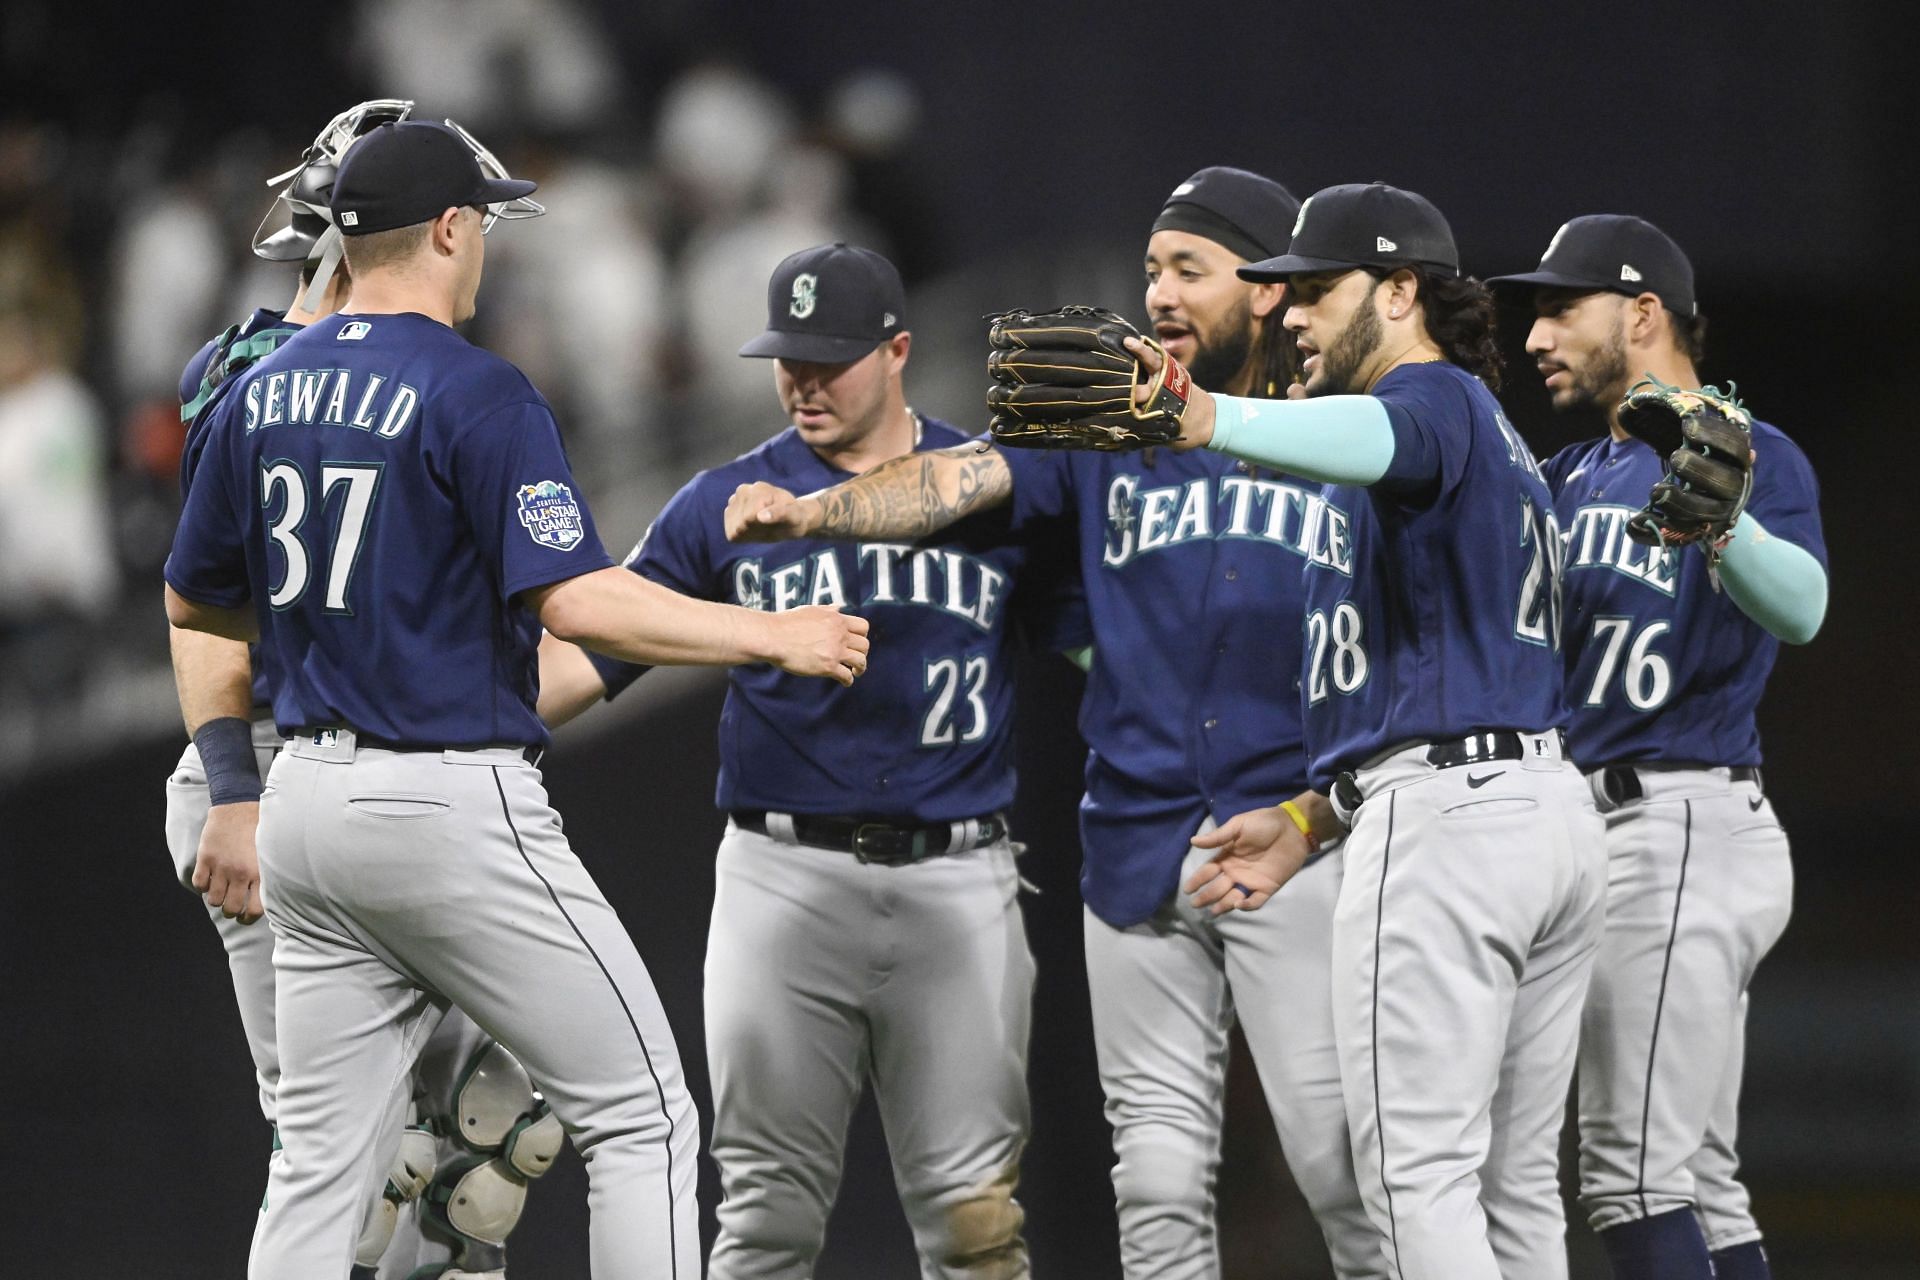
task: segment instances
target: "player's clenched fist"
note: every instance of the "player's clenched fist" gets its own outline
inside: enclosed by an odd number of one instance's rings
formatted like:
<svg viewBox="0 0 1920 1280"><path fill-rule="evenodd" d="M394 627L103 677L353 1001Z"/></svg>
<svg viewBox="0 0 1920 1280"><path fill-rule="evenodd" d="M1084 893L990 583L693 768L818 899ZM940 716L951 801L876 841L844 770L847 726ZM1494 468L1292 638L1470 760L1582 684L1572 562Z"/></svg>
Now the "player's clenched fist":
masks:
<svg viewBox="0 0 1920 1280"><path fill-rule="evenodd" d="M806 606L783 612L764 615L774 629L773 663L793 675L830 677L847 686L867 668L869 645L867 619L825 606Z"/></svg>
<svg viewBox="0 0 1920 1280"><path fill-rule="evenodd" d="M1215 915L1236 909L1257 910L1305 864L1313 848L1300 826L1277 805L1241 813L1209 832L1200 833L1192 841L1196 847L1218 850L1214 857L1200 866L1182 887L1196 907L1209 908Z"/></svg>
<svg viewBox="0 0 1920 1280"><path fill-rule="evenodd" d="M725 536L731 542L774 542L808 536L819 522L820 504L816 499L795 496L781 487L765 482L753 482L738 486L728 502L723 519Z"/></svg>

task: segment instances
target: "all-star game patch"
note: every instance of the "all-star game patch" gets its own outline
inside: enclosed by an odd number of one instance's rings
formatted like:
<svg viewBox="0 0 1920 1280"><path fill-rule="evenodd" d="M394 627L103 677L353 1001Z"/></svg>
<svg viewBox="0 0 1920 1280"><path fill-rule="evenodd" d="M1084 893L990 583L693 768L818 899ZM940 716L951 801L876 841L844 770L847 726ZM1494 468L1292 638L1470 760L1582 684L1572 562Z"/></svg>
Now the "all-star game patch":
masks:
<svg viewBox="0 0 1920 1280"><path fill-rule="evenodd" d="M543 481L536 484L520 486L517 493L519 519L536 544L562 551L569 551L583 541L584 535L583 513L569 486L551 481Z"/></svg>

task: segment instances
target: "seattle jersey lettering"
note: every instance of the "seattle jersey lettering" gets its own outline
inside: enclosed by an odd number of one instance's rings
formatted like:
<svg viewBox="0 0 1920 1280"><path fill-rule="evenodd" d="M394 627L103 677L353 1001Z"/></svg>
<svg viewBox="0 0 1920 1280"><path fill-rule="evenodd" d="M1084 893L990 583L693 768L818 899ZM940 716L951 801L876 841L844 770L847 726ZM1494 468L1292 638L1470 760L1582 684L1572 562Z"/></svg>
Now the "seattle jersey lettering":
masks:
<svg viewBox="0 0 1920 1280"><path fill-rule="evenodd" d="M1565 548L1564 569L1571 571L1594 568L1609 569L1636 580L1670 597L1674 596L1677 574L1676 554L1673 548L1645 546L1627 536L1627 520L1636 510L1621 505L1595 505L1578 509L1562 536Z"/></svg>
<svg viewBox="0 0 1920 1280"><path fill-rule="evenodd" d="M907 543L857 543L859 600L849 600L838 555L833 549L817 550L801 560L767 569L762 558L743 558L732 566L731 593L734 602L745 607L780 612L807 605L894 604L926 606L965 620L984 631L991 631L1007 593L1007 576L983 560L951 547L916 548Z"/></svg>
<svg viewBox="0 0 1920 1280"><path fill-rule="evenodd" d="M1244 538L1268 542L1349 577L1353 570L1348 514L1326 502L1321 494L1291 481L1259 479L1247 475L1199 476L1175 486L1141 488L1141 475L1125 473L1113 476L1106 495L1108 531L1102 562L1109 568L1122 568L1137 556L1203 539Z"/></svg>
<svg viewBox="0 0 1920 1280"><path fill-rule="evenodd" d="M337 369L294 369L275 372L249 383L244 390L245 432L278 425L333 425L368 431L381 439L393 440L408 428L419 402L419 390L403 382L387 386L389 379L379 373L359 372L357 387L355 370Z"/></svg>

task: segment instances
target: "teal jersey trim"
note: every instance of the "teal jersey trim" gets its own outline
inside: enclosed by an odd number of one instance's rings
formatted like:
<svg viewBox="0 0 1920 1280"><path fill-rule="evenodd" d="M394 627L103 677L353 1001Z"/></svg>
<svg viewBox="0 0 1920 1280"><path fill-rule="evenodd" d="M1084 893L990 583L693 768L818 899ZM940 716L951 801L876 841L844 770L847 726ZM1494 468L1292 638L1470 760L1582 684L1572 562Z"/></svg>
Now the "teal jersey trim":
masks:
<svg viewBox="0 0 1920 1280"><path fill-rule="evenodd" d="M296 327L270 327L235 341L239 326L233 326L217 340L195 396L180 407L182 423L191 423L216 394L221 386L236 373L248 367L273 351L300 330Z"/></svg>
<svg viewBox="0 0 1920 1280"><path fill-rule="evenodd" d="M1372 395L1336 395L1296 401L1280 401L1215 395L1215 425L1209 449L1315 481L1367 486L1385 477L1395 453L1395 435L1385 403Z"/></svg>
<svg viewBox="0 0 1920 1280"><path fill-rule="evenodd" d="M1827 573L1815 557L1795 543L1771 536L1755 517L1748 513L1740 519L1720 557L1717 572L1733 603L1764 629L1788 644L1806 644L1815 636L1823 622L1829 590Z"/></svg>

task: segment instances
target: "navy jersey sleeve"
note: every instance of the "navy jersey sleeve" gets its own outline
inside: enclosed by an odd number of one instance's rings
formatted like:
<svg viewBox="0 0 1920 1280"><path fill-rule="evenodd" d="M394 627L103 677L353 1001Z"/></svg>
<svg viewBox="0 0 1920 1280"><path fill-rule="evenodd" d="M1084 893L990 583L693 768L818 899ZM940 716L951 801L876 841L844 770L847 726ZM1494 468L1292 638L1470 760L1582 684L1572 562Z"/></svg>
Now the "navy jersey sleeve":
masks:
<svg viewBox="0 0 1920 1280"><path fill-rule="evenodd" d="M720 527L721 510L703 501L703 475L686 485L666 504L626 562L634 572L682 594L704 599L721 598L713 578L710 540Z"/></svg>
<svg viewBox="0 0 1920 1280"><path fill-rule="evenodd" d="M206 373L207 365L220 339L216 337L207 341L186 364L181 375L178 398L183 405L192 401L199 393Z"/></svg>
<svg viewBox="0 0 1920 1280"><path fill-rule="evenodd" d="M1402 502L1423 507L1440 500L1457 487L1468 468L1473 443L1472 410L1465 384L1452 377L1422 376L1422 371L1438 366L1416 365L1389 372L1390 384L1375 391L1387 409L1394 428L1397 463L1401 453L1419 453L1424 469L1427 462L1437 464L1437 480L1402 495Z"/></svg>
<svg viewBox="0 0 1920 1280"><path fill-rule="evenodd" d="M501 600L511 600L517 593L610 566L612 561L601 544L584 500L577 492L552 413L538 400L505 405L474 424L456 441L451 459L457 488L474 541L491 571Z"/></svg>
<svg viewBox="0 0 1920 1280"><path fill-rule="evenodd" d="M181 455L178 477L183 500L190 491L193 477L204 449L208 416L203 410L188 423ZM188 405L199 396L207 366L219 342L219 337L204 344L184 368L179 387L179 397L183 406Z"/></svg>
<svg viewBox="0 0 1920 1280"><path fill-rule="evenodd" d="M1002 448L1000 452L1012 476L1011 510L1014 529L1021 530L1039 522L1073 517L1075 511L1074 480L1068 452ZM975 439L985 441L991 438L983 434Z"/></svg>
<svg viewBox="0 0 1920 1280"><path fill-rule="evenodd" d="M1830 566L1818 506L1818 483L1809 462L1798 446L1782 433L1763 424L1756 424L1753 494L1747 509L1763 524L1770 535L1794 543L1815 557L1824 569Z"/></svg>
<svg viewBox="0 0 1920 1280"><path fill-rule="evenodd" d="M626 568L662 586L688 596L705 599L719 599L712 581L711 562L700 499L701 477L697 477L671 499L624 561ZM589 660L601 676L610 700L651 668L587 650Z"/></svg>
<svg viewBox="0 0 1920 1280"><path fill-rule="evenodd" d="M234 479L221 464L222 457L209 453L204 473L189 491L163 572L166 581L178 594L197 603L223 608L238 608L250 599L244 538L233 491Z"/></svg>

